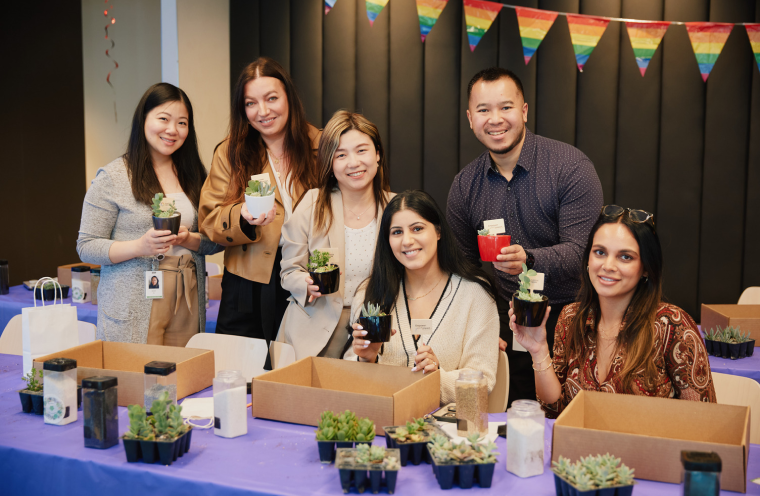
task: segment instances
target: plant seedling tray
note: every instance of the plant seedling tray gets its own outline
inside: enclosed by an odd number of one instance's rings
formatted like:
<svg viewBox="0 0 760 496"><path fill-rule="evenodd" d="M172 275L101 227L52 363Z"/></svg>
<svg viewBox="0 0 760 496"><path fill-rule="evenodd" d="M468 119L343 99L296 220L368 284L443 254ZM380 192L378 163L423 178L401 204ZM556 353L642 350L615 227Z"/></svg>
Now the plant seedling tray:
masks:
<svg viewBox="0 0 760 496"><path fill-rule="evenodd" d="M188 431L173 441L148 441L128 439L122 438L128 463L135 463L141 459L145 463L152 464L158 460L163 465L170 465L179 458L189 451L191 443L192 431L192 427Z"/></svg>
<svg viewBox="0 0 760 496"><path fill-rule="evenodd" d="M37 415L43 415L44 411L44 399L42 391L36 392L30 392L27 390L20 390L18 391L22 407L23 413L33 413Z"/></svg>
<svg viewBox="0 0 760 496"><path fill-rule="evenodd" d="M336 453L336 449L352 448L356 445L363 444L371 444L371 442L341 442L333 440L331 441L317 441L320 459L320 462L324 464L329 464L335 461Z"/></svg>
<svg viewBox="0 0 760 496"><path fill-rule="evenodd" d="M704 339L704 342L708 355L714 356L719 358L736 359L740 359L752 357L754 353L755 344L755 340L751 339L743 343L738 343L734 344Z"/></svg>
<svg viewBox="0 0 760 496"><path fill-rule="evenodd" d="M344 493L349 493L353 487L360 493L364 492L368 486L373 494L378 494L381 488L385 488L388 494L394 494L398 472L397 470L387 470L380 465L368 464L356 464L354 456L358 450L355 449L338 449L336 465L339 471L341 485ZM394 457L398 460L400 455L398 449L386 449L385 458Z"/></svg>
<svg viewBox="0 0 760 496"><path fill-rule="evenodd" d="M455 483L462 489L470 489L476 481L481 488L490 488L492 483L493 475L496 463L486 464L466 463L462 464L452 463L438 464L430 452L429 446L427 451L433 466L433 471L442 490L451 489Z"/></svg>
<svg viewBox="0 0 760 496"><path fill-rule="evenodd" d="M582 491L562 477L554 473L554 477L556 493L557 496L630 496L633 491L634 485L616 486L605 488Z"/></svg>
<svg viewBox="0 0 760 496"><path fill-rule="evenodd" d="M423 461L428 464L432 463L429 452L426 448L427 443L431 440L432 436L438 434L449 437L444 431L435 425L427 423L423 432L426 438L420 442L410 442L400 443L389 434L395 433L397 428L406 426L392 426L384 427L387 448L392 449L399 449L400 453L399 461L402 467L407 465L411 460L412 465L418 465Z"/></svg>

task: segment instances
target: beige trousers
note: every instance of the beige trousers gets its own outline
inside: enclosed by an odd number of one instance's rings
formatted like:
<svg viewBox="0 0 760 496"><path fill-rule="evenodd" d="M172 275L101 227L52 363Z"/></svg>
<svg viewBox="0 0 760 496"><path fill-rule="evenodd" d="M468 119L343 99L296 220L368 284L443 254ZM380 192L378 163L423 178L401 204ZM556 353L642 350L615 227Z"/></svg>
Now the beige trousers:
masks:
<svg viewBox="0 0 760 496"><path fill-rule="evenodd" d="M167 256L159 263L159 270L163 271L163 299L153 299L147 340L147 344L162 345L184 347L193 335L199 332L199 323L196 266L191 254L184 254L180 256Z"/></svg>
<svg viewBox="0 0 760 496"><path fill-rule="evenodd" d="M321 357L336 358L340 359L342 356L343 349L349 337L346 327L348 325L350 318L350 307L344 307L342 311L340 319L328 342L318 356Z"/></svg>

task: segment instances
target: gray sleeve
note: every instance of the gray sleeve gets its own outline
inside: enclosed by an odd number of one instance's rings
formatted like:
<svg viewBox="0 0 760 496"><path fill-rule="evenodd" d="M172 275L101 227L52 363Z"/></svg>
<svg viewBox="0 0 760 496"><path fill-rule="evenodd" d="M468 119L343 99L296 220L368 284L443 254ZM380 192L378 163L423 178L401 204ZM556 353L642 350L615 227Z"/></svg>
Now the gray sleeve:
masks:
<svg viewBox="0 0 760 496"><path fill-rule="evenodd" d="M199 233L201 238L200 246L197 252L200 255L210 255L218 253L224 250L225 247L216 243L212 242L204 233Z"/></svg>
<svg viewBox="0 0 760 496"><path fill-rule="evenodd" d="M86 194L83 204L81 220L77 243L77 251L80 258L83 262L101 265L111 265L112 263L109 257L109 249L114 242L112 235L119 212L119 206L113 199L114 186L111 179L105 169L100 169Z"/></svg>

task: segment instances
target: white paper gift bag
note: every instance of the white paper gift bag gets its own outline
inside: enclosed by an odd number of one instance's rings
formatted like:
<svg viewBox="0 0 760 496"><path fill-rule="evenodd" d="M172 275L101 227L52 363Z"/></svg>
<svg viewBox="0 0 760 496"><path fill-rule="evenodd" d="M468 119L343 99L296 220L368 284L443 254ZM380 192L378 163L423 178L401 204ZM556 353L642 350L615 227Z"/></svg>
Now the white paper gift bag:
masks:
<svg viewBox="0 0 760 496"><path fill-rule="evenodd" d="M43 278L36 282L32 296L35 306L22 308L23 373L26 374L31 370L33 359L79 345L79 339L76 308L68 304L62 304L62 300L57 304L55 298L51 305L46 305L42 298L42 306L37 307L37 301L34 296L38 284L42 286L46 280L53 281L56 285L56 297L60 294L60 285L51 278Z"/></svg>

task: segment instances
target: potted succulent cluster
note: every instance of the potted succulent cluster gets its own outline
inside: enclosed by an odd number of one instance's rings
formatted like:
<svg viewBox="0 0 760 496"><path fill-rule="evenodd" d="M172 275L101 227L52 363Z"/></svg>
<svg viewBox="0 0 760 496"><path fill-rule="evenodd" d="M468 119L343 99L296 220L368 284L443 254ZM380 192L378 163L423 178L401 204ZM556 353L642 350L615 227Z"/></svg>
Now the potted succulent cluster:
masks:
<svg viewBox="0 0 760 496"><path fill-rule="evenodd" d="M245 191L245 203L250 214L255 218L270 211L274 205L275 199L275 193L276 186L271 185L268 181L253 180L253 175Z"/></svg>
<svg viewBox="0 0 760 496"><path fill-rule="evenodd" d="M309 262L308 267L310 276L314 284L319 287L319 292L323 295L331 294L338 291L340 283L340 275L339 266L328 261L333 255L325 251L315 250L309 258Z"/></svg>
<svg viewBox="0 0 760 496"><path fill-rule="evenodd" d="M22 406L23 413L29 413L33 412L38 415L43 415L44 411L43 390L43 371L33 368L26 376L22 376L22 380L26 383L26 389L18 390Z"/></svg>
<svg viewBox="0 0 760 496"><path fill-rule="evenodd" d="M552 462L552 470L555 475L555 487L557 496L574 496L578 495L595 496L629 496L633 493L634 477L634 470L621 463L621 459L608 454L602 455L583 457L574 464L568 459L560 456L558 462Z"/></svg>
<svg viewBox="0 0 760 496"><path fill-rule="evenodd" d="M526 264L522 264L522 273L518 276L520 283L518 291L513 294L512 301L514 314L516 318L516 324L526 327L536 327L540 325L543 320L548 304L548 297L533 292L530 282L530 278L536 276L537 272L531 269L529 271Z"/></svg>
<svg viewBox="0 0 760 496"><path fill-rule="evenodd" d="M354 449L350 448L338 449L336 463L339 472L341 484L344 493L348 493L354 484L359 493L364 493L368 481L373 494L377 494L384 485L389 494L394 494L398 472L400 468L398 449L387 449L381 446L371 446L367 444L360 444Z"/></svg>
<svg viewBox="0 0 760 496"><path fill-rule="evenodd" d="M129 405L128 412L130 423L129 429L122 437L128 463L136 462L142 458L143 462L151 464L158 459L162 465L168 465L189 451L191 443L192 428L184 423L181 413L182 407L173 404L169 398L168 392L164 392L161 397L153 401L150 409L152 416L148 418L145 408L139 405Z"/></svg>
<svg viewBox="0 0 760 496"><path fill-rule="evenodd" d="M398 448L400 451L400 460L401 466L406 466L409 461L414 465L418 465L423 461L430 463L429 453L425 449L426 445L434 435L441 435L446 436L444 432L433 424L425 422L424 418L418 418L406 422L406 425L384 427L387 448Z"/></svg>
<svg viewBox="0 0 760 496"><path fill-rule="evenodd" d="M337 416L331 411L322 412L317 431L315 431L321 463L328 464L335 460L335 448L352 448L355 442L357 446L363 444L370 445L375 437L375 426L373 421L367 418L359 418L352 412L347 410Z"/></svg>
<svg viewBox="0 0 760 496"><path fill-rule="evenodd" d="M367 303L365 307L364 303L361 308L361 314L358 322L367 333L364 339L372 343L381 343L390 341L391 335L391 316L382 311L379 304Z"/></svg>
<svg viewBox="0 0 760 496"><path fill-rule="evenodd" d="M511 235L495 234L490 234L489 229L478 230L478 246L481 260L485 262L497 262L497 255L501 254L501 249L510 246L511 242Z"/></svg>
<svg viewBox="0 0 760 496"><path fill-rule="evenodd" d="M753 356L755 344L755 340L750 338L750 332L742 332L739 326L729 326L724 329L717 325L717 329L711 329L705 332L704 336L706 349L709 355L726 358L735 359L740 359Z"/></svg>
<svg viewBox="0 0 760 496"><path fill-rule="evenodd" d="M70 287L67 285L60 285L60 290L57 289L55 282L49 281L40 286L35 289L35 297L37 300L52 301L57 297L61 299L68 298Z"/></svg>
<svg viewBox="0 0 760 496"><path fill-rule="evenodd" d="M456 482L462 490L471 488L476 481L481 488L487 488L491 487L497 454L495 444L489 441L478 442L479 434L475 433L457 445L445 436L436 435L427 446L433 461L433 470L441 489L450 489Z"/></svg>
<svg viewBox="0 0 760 496"><path fill-rule="evenodd" d="M152 200L153 220L154 229L158 231L165 230L170 230L172 235L177 235L180 227L181 215L176 208L175 201L167 197L162 193L157 193Z"/></svg>

